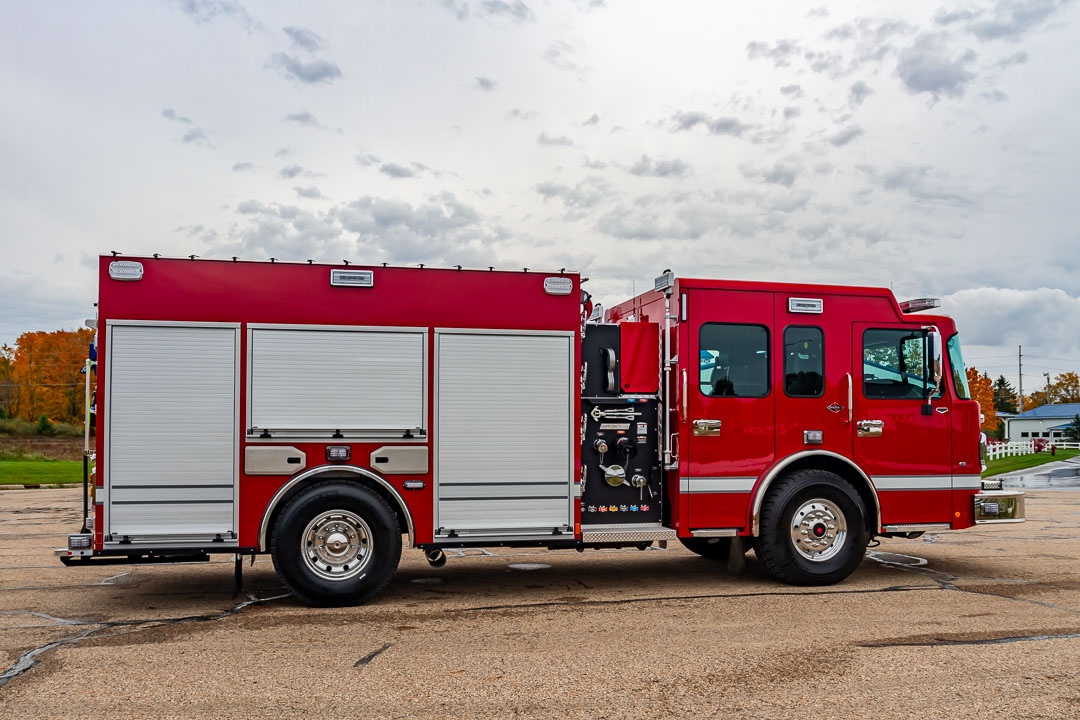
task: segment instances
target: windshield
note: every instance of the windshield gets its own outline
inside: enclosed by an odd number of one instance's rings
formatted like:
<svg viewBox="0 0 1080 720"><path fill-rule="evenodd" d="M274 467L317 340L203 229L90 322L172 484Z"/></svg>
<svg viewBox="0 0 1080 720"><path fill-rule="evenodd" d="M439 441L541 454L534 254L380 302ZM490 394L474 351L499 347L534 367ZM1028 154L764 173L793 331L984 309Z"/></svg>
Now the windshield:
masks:
<svg viewBox="0 0 1080 720"><path fill-rule="evenodd" d="M971 394L968 385L958 334L955 334L947 340L947 350L953 379L953 383L958 397L962 399L971 399Z"/></svg>

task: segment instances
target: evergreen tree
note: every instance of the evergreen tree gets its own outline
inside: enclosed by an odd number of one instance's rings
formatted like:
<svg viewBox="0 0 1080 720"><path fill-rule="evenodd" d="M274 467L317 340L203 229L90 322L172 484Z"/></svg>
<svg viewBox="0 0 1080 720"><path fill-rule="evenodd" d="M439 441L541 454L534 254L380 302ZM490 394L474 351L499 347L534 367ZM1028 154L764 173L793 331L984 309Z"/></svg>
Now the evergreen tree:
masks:
<svg viewBox="0 0 1080 720"><path fill-rule="evenodd" d="M1073 419L1065 430L1065 437L1071 441L1080 441L1080 414L1076 414Z"/></svg>
<svg viewBox="0 0 1080 720"><path fill-rule="evenodd" d="M1016 392L1004 375L1000 375L993 383L994 406L997 412L1002 413L1017 413L1017 396Z"/></svg>

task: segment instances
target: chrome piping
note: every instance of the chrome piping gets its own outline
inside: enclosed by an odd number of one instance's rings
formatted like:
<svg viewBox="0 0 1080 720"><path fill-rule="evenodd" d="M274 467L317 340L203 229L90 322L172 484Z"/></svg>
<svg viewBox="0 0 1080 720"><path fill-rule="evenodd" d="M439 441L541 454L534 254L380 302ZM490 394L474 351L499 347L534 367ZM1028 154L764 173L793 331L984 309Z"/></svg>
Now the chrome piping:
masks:
<svg viewBox="0 0 1080 720"><path fill-rule="evenodd" d="M671 369L670 346L671 322L674 318L671 314L671 303L672 289L669 287L664 290L664 327L662 349L663 347L663 381L662 408L660 413L658 441L663 446L659 448L665 470L672 465L673 459L671 448L667 434L667 430L671 424L670 388L671 382Z"/></svg>
<svg viewBox="0 0 1080 720"><path fill-rule="evenodd" d="M853 420L853 379L851 373L845 373L845 377L847 381L847 398L848 414L847 423L850 424Z"/></svg>

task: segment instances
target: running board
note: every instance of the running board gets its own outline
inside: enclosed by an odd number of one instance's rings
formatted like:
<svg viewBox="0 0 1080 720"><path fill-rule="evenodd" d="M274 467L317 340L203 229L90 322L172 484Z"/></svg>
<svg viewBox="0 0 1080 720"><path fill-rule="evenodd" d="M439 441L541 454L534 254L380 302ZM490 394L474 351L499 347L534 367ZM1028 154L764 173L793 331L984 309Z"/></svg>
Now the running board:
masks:
<svg viewBox="0 0 1080 720"><path fill-rule="evenodd" d="M638 543L671 540L677 539L677 534L675 530L658 524L602 524L582 526L582 543Z"/></svg>
<svg viewBox="0 0 1080 720"><path fill-rule="evenodd" d="M885 532L922 532L940 530L951 530L951 523L913 523L888 525L884 526Z"/></svg>

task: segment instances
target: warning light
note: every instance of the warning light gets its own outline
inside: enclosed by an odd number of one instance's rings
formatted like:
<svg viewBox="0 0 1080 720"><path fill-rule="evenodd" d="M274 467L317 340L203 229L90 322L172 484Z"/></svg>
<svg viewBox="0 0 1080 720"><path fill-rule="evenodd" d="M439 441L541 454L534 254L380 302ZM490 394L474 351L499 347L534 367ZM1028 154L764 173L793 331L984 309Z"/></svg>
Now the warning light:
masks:
<svg viewBox="0 0 1080 720"><path fill-rule="evenodd" d="M959 511L955 512L955 518L959 518L961 517L961 513Z"/></svg>
<svg viewBox="0 0 1080 720"><path fill-rule="evenodd" d="M343 462L351 460L351 450L350 446L326 446L325 450L326 454L326 460L329 462Z"/></svg>

